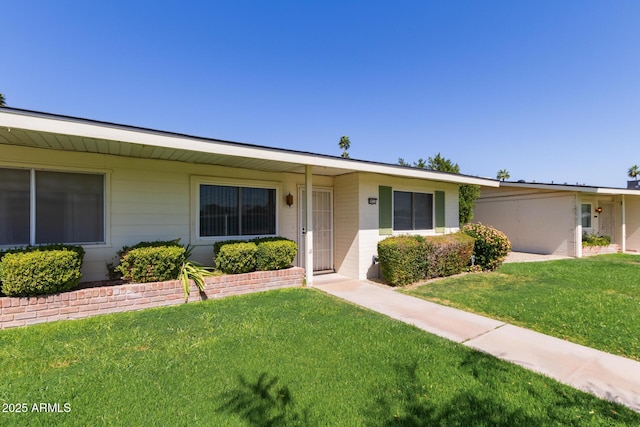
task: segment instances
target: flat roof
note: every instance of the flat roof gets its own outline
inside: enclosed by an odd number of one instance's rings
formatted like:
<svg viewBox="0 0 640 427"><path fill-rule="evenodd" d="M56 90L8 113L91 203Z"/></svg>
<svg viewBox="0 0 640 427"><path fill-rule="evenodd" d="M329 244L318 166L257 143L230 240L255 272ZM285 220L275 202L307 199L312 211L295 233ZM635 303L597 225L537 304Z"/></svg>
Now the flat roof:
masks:
<svg viewBox="0 0 640 427"><path fill-rule="evenodd" d="M596 194L619 195L640 195L640 190L610 187L603 187L588 185L572 185L566 184L544 183L520 182L508 181L500 182L500 187L515 188L525 188L549 190L579 192Z"/></svg>
<svg viewBox="0 0 640 427"><path fill-rule="evenodd" d="M303 173L305 165L311 166L314 174L332 176L355 172L366 172L462 184L471 184L498 188L498 180L416 168L367 160L347 159L341 157L202 137L100 121L8 107L0 107L0 144L16 145L68 151L89 152L141 158L160 159L280 172Z"/></svg>

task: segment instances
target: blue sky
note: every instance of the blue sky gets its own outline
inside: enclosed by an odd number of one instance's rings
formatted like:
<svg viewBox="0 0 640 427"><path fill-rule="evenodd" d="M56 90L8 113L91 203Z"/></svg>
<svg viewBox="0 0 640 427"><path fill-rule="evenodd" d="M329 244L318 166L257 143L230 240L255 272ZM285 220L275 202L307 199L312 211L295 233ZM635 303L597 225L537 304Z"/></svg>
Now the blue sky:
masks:
<svg viewBox="0 0 640 427"><path fill-rule="evenodd" d="M628 167L640 161L640 1L376 1L242 1L111 1L107 2L22 0L3 3L0 72L0 88L9 106L262 145L339 155L338 141L343 134L351 137L351 158L396 163L399 156L410 162L440 153L458 163L463 173L494 178L498 169L508 169L513 180L625 187Z"/></svg>

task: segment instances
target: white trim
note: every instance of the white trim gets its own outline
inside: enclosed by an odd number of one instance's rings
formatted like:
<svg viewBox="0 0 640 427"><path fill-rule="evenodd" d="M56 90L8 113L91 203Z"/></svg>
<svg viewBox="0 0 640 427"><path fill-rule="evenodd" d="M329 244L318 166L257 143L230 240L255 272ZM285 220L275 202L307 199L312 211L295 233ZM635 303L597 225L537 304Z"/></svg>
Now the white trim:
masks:
<svg viewBox="0 0 640 427"><path fill-rule="evenodd" d="M621 249L622 253L626 253L626 242L627 238L626 233L626 208L625 195L622 195L621 198L621 236Z"/></svg>
<svg viewBox="0 0 640 427"><path fill-rule="evenodd" d="M133 127L51 115L43 113L11 110L0 108L0 127L8 129L12 128L65 135L69 135L142 145L188 151L248 158L322 168L332 168L349 172L369 172L387 175L462 184L461 183L495 187L501 185L497 180L435 171L389 164L369 162L294 151L214 140Z"/></svg>
<svg viewBox="0 0 640 427"><path fill-rule="evenodd" d="M103 242L91 242L87 243L79 242L65 242L65 244L79 245L85 248L100 248L111 247L111 201L110 197L111 189L111 170L92 168L61 166L43 165L39 163L15 162L0 162L0 168L28 170L30 173L30 205L29 212L30 218L29 245L39 245L35 242L36 226L36 172L40 171L45 172L54 172L103 175ZM14 247L17 245L0 245L0 248Z"/></svg>
<svg viewBox="0 0 640 427"><path fill-rule="evenodd" d="M191 196L190 223L190 231L191 243L195 245L207 245L212 244L218 241L231 240L249 240L258 237L271 237L279 235L280 204L279 202L281 191L281 183L274 181L268 181L248 180L236 178L218 177L195 175L190 175ZM251 188L262 188L275 190L275 206L276 210L275 215L275 233L267 235L241 235L219 236L205 236L203 237L199 235L200 225L200 185L215 185L232 187Z"/></svg>
<svg viewBox="0 0 640 427"><path fill-rule="evenodd" d="M604 187L585 186L577 185L546 184L540 183L525 183L503 182L499 182L499 187L534 189L540 189L562 191L566 191L595 194L618 195L633 195L640 196L640 190L627 189Z"/></svg>
<svg viewBox="0 0 640 427"><path fill-rule="evenodd" d="M334 217L335 213L334 206L334 188L326 186L313 186L312 192L322 192L329 193L330 199L330 206L331 214L329 219L331 232L330 247L330 262L331 268L328 270L318 270L314 271L315 274L334 271L335 263L335 240ZM305 234L302 233L303 224L306 224L306 216L305 203L303 202L299 204L297 215L297 219L299 224L298 233L297 237L301 256L300 256L298 264L301 267L305 268L305 253L303 249L306 251L305 246ZM303 192L307 193L304 185L297 185L297 196L299 200L304 200L303 196ZM317 232L314 228L312 231ZM318 249L314 246L314 250ZM303 216L303 210L305 213Z"/></svg>

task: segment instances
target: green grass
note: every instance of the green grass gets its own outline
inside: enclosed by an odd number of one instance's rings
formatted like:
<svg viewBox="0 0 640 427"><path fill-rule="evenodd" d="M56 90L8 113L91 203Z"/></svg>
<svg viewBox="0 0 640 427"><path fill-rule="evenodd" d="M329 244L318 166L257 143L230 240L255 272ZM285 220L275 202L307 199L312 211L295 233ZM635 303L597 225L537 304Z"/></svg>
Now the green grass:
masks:
<svg viewBox="0 0 640 427"><path fill-rule="evenodd" d="M496 271L491 273L473 274L435 281L405 292L422 298L482 314L608 352L640 360L640 256L626 254L615 254L583 258L531 263L516 263L504 264Z"/></svg>
<svg viewBox="0 0 640 427"><path fill-rule="evenodd" d="M640 425L640 414L568 387L524 369L423 332L415 328L340 301L311 289L288 289L172 307L47 324L0 331L0 363L2 367L1 403L55 403L71 405L70 413L0 413L0 425L59 425L232 426L253 425L350 426L491 425L496 426L567 425Z"/></svg>

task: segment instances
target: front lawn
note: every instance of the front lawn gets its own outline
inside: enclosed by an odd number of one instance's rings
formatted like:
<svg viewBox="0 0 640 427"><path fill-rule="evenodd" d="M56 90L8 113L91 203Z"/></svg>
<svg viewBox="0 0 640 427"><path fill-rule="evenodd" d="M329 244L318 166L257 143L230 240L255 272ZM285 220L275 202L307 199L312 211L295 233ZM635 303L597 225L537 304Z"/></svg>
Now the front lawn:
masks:
<svg viewBox="0 0 640 427"><path fill-rule="evenodd" d="M568 387L524 369L423 332L415 328L340 301L311 289L288 289L171 307L96 317L0 331L0 363L2 367L0 425L122 425L311 426L408 425L640 425L640 414ZM24 404L27 412L15 413L16 408ZM42 404L53 412L38 412Z"/></svg>
<svg viewBox="0 0 640 427"><path fill-rule="evenodd" d="M496 272L467 275L434 281L405 292L418 297L485 315L608 352L635 359L640 361L640 256L625 254L616 254L583 258L541 262L504 264Z"/></svg>

